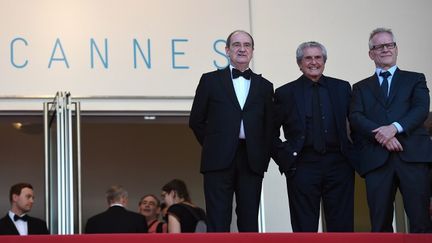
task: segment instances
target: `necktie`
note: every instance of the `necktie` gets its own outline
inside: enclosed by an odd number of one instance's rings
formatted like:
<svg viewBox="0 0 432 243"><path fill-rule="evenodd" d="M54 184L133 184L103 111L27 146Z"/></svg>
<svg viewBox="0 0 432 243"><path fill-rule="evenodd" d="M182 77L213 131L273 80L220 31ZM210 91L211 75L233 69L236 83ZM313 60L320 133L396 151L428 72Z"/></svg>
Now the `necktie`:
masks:
<svg viewBox="0 0 432 243"><path fill-rule="evenodd" d="M388 89L389 85L388 80L387 78L391 75L389 71L384 71L386 72L382 72L378 75L384 78L383 79L383 80L381 84L381 88L383 92L385 98L389 97L388 96Z"/></svg>
<svg viewBox="0 0 432 243"><path fill-rule="evenodd" d="M14 221L23 220L24 221L28 221L28 215L25 215L21 216L21 217L15 214L14 217Z"/></svg>
<svg viewBox="0 0 432 243"><path fill-rule="evenodd" d="M249 69L248 69L243 72L242 72L239 70L234 68L233 67L232 72L233 79L235 79L241 76L248 80L250 80L251 75L252 71Z"/></svg>
<svg viewBox="0 0 432 243"><path fill-rule="evenodd" d="M320 153L326 152L325 151L325 141L323 131L323 125L321 107L319 93L319 87L318 83L314 83L313 86L312 108L312 122L313 128L312 126L313 140L313 146L314 150Z"/></svg>

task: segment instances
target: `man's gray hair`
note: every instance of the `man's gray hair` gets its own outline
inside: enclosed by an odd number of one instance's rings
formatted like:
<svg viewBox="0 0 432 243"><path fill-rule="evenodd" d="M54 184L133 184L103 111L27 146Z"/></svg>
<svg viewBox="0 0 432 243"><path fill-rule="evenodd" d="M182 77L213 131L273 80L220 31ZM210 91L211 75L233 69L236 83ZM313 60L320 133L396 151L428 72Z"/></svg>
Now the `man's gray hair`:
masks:
<svg viewBox="0 0 432 243"><path fill-rule="evenodd" d="M372 39L376 34L383 33L387 33L391 35L393 43L394 41L395 43L395 37L391 29L390 28L386 28L380 27L375 29L370 33L369 40L368 45L369 43L369 50L372 50L374 45L373 46Z"/></svg>
<svg viewBox="0 0 432 243"><path fill-rule="evenodd" d="M299 45L296 51L296 59L298 64L300 63L304 56L304 50L307 48L316 47L321 49L322 55L324 59L324 63L326 62L327 58L327 51L325 47L320 43L315 41L307 41L309 42L304 42Z"/></svg>
<svg viewBox="0 0 432 243"><path fill-rule="evenodd" d="M122 186L118 185L113 185L115 186L111 186L106 192L106 196L108 204L117 203L123 198L127 198L128 197L128 193Z"/></svg>

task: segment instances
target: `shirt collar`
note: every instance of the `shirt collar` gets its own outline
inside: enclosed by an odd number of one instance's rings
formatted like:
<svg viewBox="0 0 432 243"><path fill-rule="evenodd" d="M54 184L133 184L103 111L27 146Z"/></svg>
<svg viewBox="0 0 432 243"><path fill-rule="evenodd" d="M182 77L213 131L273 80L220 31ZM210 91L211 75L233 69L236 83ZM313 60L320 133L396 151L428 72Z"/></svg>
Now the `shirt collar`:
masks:
<svg viewBox="0 0 432 243"><path fill-rule="evenodd" d="M327 87L327 83L324 75L321 75L320 80L319 78L318 82L315 82L310 79L304 75L302 75L302 79L306 82L307 86L313 87L311 86L315 83L319 83L318 84L323 87Z"/></svg>
<svg viewBox="0 0 432 243"><path fill-rule="evenodd" d="M390 77L391 78L394 74L397 68L397 65L395 65L393 66L387 70L391 74ZM379 78L379 74L384 71L382 68L376 68L376 74Z"/></svg>
<svg viewBox="0 0 432 243"><path fill-rule="evenodd" d="M110 205L110 207L117 206L123 207L124 209L124 205L119 203L114 203Z"/></svg>
<svg viewBox="0 0 432 243"><path fill-rule="evenodd" d="M8 214L12 221L14 221L14 217L16 214L13 212L9 210ZM25 215L27 215L25 213L21 215L17 215L19 216L21 217Z"/></svg>
<svg viewBox="0 0 432 243"><path fill-rule="evenodd" d="M14 221L14 216L15 214L11 211L9 211L8 214L11 220Z"/></svg>

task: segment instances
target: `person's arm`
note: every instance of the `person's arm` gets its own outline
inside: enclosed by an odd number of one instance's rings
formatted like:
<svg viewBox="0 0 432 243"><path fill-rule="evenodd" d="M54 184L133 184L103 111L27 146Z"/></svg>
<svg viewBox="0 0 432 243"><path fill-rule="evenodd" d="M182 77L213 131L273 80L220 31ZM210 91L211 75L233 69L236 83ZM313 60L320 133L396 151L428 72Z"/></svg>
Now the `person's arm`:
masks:
<svg viewBox="0 0 432 243"><path fill-rule="evenodd" d="M293 147L287 140L286 138L291 138L291 136L298 133L297 127L300 123L296 110L295 101L292 96L293 94L289 92L283 92L280 90L276 90L274 97L274 125L272 135L273 133L272 157L278 166L281 172L287 172L295 161L297 156L297 152ZM284 138L285 136L285 142L280 139L281 127L283 128Z"/></svg>
<svg viewBox="0 0 432 243"><path fill-rule="evenodd" d="M371 132L375 133L375 138L377 141L378 142L384 146L385 145L397 134L398 130L396 126L392 124L384 126L382 126L375 129Z"/></svg>
<svg viewBox="0 0 432 243"><path fill-rule="evenodd" d="M266 144L268 146L269 152L272 150L272 145L274 137L274 130L275 130L274 126L275 124L274 119L274 115L275 109L273 99L274 95L273 84L269 85L268 91L266 92L265 105L265 132L264 132Z"/></svg>
<svg viewBox="0 0 432 243"><path fill-rule="evenodd" d="M181 226L179 220L174 216L170 214L168 216L168 233L181 233Z"/></svg>
<svg viewBox="0 0 432 243"><path fill-rule="evenodd" d="M395 137L397 133L405 132L407 134L421 126L426 118L428 114L429 110L429 91L426 85L425 77L422 73L418 78L417 82L412 92L410 99L410 106L409 110L400 121L396 121L386 126L382 126L372 131L376 133L375 137L378 142L388 148L393 146L387 146L387 143L391 141ZM396 150L389 150L392 151L400 151L404 148L398 145ZM396 142L393 147L398 144Z"/></svg>
<svg viewBox="0 0 432 243"><path fill-rule="evenodd" d="M394 152L398 152L403 151L403 147L402 146L396 137L393 137L384 145L388 151Z"/></svg>
<svg viewBox="0 0 432 243"><path fill-rule="evenodd" d="M423 125L423 123L426 119L429 113L430 102L429 91L427 87L426 80L424 74L417 75L417 81L412 91L409 102L410 106L409 110L400 120L394 122L398 122L403 129L403 133L410 135L411 132L415 130L419 127Z"/></svg>
<svg viewBox="0 0 432 243"><path fill-rule="evenodd" d="M205 132L207 124L207 117L208 95L208 89L206 86L206 79L204 75L203 75L200 80L196 91L193 103L191 110L189 121L189 126L193 131L199 143L202 145L204 141Z"/></svg>
<svg viewBox="0 0 432 243"><path fill-rule="evenodd" d="M95 233L95 231L93 225L93 219L91 218L89 219L88 220L86 224L85 229L85 231L84 229L85 234Z"/></svg>
<svg viewBox="0 0 432 243"><path fill-rule="evenodd" d="M354 132L359 136L364 138L368 138L369 140L374 141L375 139L375 133L372 132L373 130L378 128L380 126L366 116L365 113L367 108L364 103L362 93L365 91L358 87L360 86L355 84L353 87L352 97L350 105L349 121L353 132Z"/></svg>

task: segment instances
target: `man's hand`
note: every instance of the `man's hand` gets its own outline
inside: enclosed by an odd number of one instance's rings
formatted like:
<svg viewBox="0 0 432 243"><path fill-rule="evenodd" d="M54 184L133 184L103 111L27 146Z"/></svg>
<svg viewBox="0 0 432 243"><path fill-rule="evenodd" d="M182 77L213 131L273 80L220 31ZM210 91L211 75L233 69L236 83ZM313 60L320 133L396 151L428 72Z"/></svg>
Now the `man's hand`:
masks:
<svg viewBox="0 0 432 243"><path fill-rule="evenodd" d="M403 151L403 148L399 141L398 141L396 137L394 137L390 139L385 145L386 149L391 152L398 152Z"/></svg>
<svg viewBox="0 0 432 243"><path fill-rule="evenodd" d="M376 133L375 138L378 142L384 146L395 136L397 132L397 128L392 124L385 126L378 127L371 132Z"/></svg>

